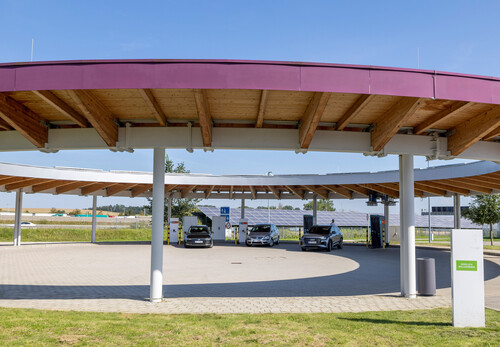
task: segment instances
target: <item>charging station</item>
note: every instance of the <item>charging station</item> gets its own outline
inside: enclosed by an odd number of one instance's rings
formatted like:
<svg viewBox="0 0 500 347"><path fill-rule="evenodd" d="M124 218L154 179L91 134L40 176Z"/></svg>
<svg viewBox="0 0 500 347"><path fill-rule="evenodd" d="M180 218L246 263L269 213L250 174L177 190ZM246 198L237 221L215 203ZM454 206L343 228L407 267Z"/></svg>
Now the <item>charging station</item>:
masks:
<svg viewBox="0 0 500 347"><path fill-rule="evenodd" d="M238 229L239 233L239 243L243 244L246 242L246 238L248 233L248 219L244 218L243 218L239 220L239 225Z"/></svg>
<svg viewBox="0 0 500 347"><path fill-rule="evenodd" d="M178 243L179 227L179 219L177 218L170 218L169 225L169 244L176 244Z"/></svg>
<svg viewBox="0 0 500 347"><path fill-rule="evenodd" d="M224 241L225 239L225 232L226 217L224 216L216 216L212 217L212 223L213 239L219 241Z"/></svg>
<svg viewBox="0 0 500 347"><path fill-rule="evenodd" d="M370 244L370 248L385 248L385 240L387 233L386 228L385 217L381 215L370 215L370 227L371 231L370 236L371 237Z"/></svg>
<svg viewBox="0 0 500 347"><path fill-rule="evenodd" d="M183 223L182 227L183 233L186 233L189 229L191 226L198 225L198 218L195 216L183 216ZM184 237L181 237L182 241L184 240Z"/></svg>

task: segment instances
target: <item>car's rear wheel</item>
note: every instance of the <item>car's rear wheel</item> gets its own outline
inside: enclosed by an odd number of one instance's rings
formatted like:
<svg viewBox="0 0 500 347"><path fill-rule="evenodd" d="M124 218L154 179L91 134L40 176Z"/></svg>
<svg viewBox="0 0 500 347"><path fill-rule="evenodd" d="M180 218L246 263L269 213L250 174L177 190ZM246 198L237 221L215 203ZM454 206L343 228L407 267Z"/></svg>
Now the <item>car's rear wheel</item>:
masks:
<svg viewBox="0 0 500 347"><path fill-rule="evenodd" d="M338 244L338 246L337 244L338 249L342 249L343 247L343 239L341 239Z"/></svg>

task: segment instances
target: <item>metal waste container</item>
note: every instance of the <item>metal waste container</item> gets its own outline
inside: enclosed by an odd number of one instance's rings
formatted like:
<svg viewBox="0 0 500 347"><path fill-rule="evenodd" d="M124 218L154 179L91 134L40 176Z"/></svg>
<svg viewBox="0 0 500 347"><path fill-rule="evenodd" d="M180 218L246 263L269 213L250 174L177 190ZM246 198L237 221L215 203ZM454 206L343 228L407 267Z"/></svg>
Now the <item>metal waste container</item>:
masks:
<svg viewBox="0 0 500 347"><path fill-rule="evenodd" d="M436 286L435 263L435 258L417 258L417 286L419 295L428 296L432 296L436 295Z"/></svg>

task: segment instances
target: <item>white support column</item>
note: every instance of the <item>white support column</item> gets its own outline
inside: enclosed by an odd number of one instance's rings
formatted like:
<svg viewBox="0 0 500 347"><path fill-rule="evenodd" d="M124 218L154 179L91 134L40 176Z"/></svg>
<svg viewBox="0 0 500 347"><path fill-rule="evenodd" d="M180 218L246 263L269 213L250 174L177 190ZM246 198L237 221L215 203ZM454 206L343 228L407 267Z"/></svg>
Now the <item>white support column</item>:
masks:
<svg viewBox="0 0 500 347"><path fill-rule="evenodd" d="M399 230L400 252L400 284L401 296L406 296L407 290L405 286L405 252L405 233L403 232L404 222L404 204L402 184L403 180L402 167L402 154L399 157L399 177L400 187L399 191L400 213L400 225Z"/></svg>
<svg viewBox="0 0 500 347"><path fill-rule="evenodd" d="M389 202L386 200L384 203L384 211L385 229L385 233L383 243L384 241L387 246L389 243L389 224L390 226L389 219Z"/></svg>
<svg viewBox="0 0 500 347"><path fill-rule="evenodd" d="M93 195L92 215L92 228L91 239L91 243L95 243L96 241L96 237L97 217L96 213L97 203L97 195Z"/></svg>
<svg viewBox="0 0 500 347"><path fill-rule="evenodd" d="M453 197L454 207L454 229L461 229L461 214L460 199L460 195L456 193L455 193Z"/></svg>
<svg viewBox="0 0 500 347"><path fill-rule="evenodd" d="M245 199L241 199L241 217L239 218L244 219L245 217Z"/></svg>
<svg viewBox="0 0 500 347"><path fill-rule="evenodd" d="M19 189L16 193L15 213L14 230L14 246L20 246L21 244L21 226L22 204L22 200L23 194L22 189Z"/></svg>
<svg viewBox="0 0 500 347"><path fill-rule="evenodd" d="M402 234L404 234L404 253L405 262L404 267L404 277L405 297L410 298L416 298L416 268L415 245L415 223L414 200L414 170L413 155L404 154L400 156L401 158L401 164L400 168L402 181L400 183L400 191L402 192L403 210L403 223Z"/></svg>
<svg viewBox="0 0 500 347"><path fill-rule="evenodd" d="M168 206L167 207L167 215L168 221L167 221L169 224L172 217L172 200L171 193L168 194L167 202Z"/></svg>
<svg viewBox="0 0 500 347"><path fill-rule="evenodd" d="M161 302L163 297L163 276L162 272L163 264L163 244L165 189L164 183L165 181L165 148L154 148L153 180L152 220L151 258L150 296L150 302Z"/></svg>
<svg viewBox="0 0 500 347"><path fill-rule="evenodd" d="M313 224L317 224L317 195L314 195L313 200Z"/></svg>

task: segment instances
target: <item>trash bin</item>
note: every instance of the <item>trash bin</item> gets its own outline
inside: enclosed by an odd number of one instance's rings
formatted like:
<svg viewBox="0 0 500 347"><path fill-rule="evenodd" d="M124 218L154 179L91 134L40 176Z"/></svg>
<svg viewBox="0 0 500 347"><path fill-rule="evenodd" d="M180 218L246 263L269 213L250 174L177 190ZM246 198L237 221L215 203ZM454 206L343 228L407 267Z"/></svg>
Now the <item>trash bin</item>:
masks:
<svg viewBox="0 0 500 347"><path fill-rule="evenodd" d="M435 258L417 258L417 286L419 295L428 296L432 296L436 295L436 286L435 263Z"/></svg>

